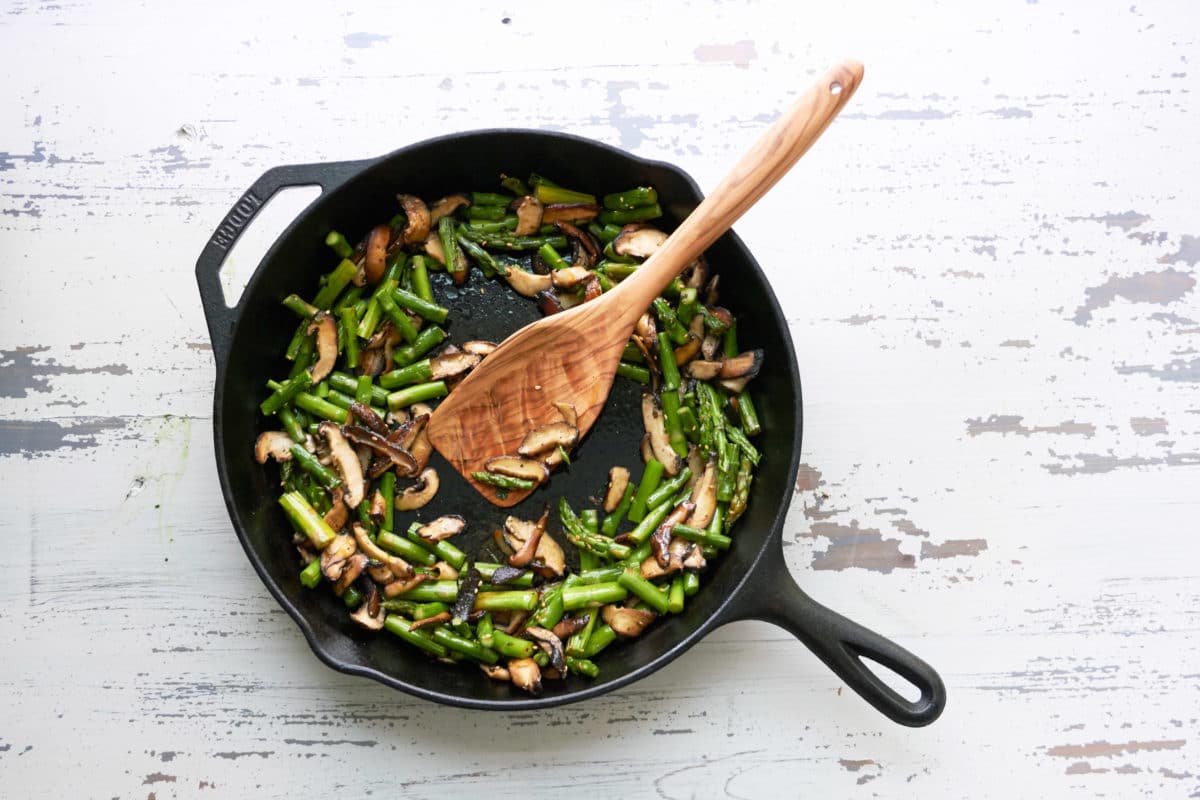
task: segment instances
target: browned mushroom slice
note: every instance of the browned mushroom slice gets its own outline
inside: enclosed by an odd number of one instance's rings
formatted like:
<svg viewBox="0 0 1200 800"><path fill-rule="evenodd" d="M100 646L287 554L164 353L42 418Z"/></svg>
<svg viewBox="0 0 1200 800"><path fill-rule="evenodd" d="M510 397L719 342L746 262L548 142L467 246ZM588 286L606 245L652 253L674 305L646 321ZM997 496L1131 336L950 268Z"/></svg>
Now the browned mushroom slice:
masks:
<svg viewBox="0 0 1200 800"><path fill-rule="evenodd" d="M437 561L432 568L436 573L435 578L439 580L451 580L459 578L459 571L445 561Z"/></svg>
<svg viewBox="0 0 1200 800"><path fill-rule="evenodd" d="M577 428L564 422L557 422L548 424L535 429L526 435L516 451L522 456L536 456L561 446L565 449L570 450L578 439L579 432Z"/></svg>
<svg viewBox="0 0 1200 800"><path fill-rule="evenodd" d="M330 510L322 517L332 530L338 531L345 527L347 523L349 515L349 510L343 500L344 494L342 487L338 486L333 489L332 496L332 504Z"/></svg>
<svg viewBox="0 0 1200 800"><path fill-rule="evenodd" d="M338 425L330 421L322 421L318 429L328 444L333 464L341 477L346 494L345 503L352 509L357 508L364 498L365 492L365 484L361 462L353 449L342 434Z"/></svg>
<svg viewBox="0 0 1200 800"><path fill-rule="evenodd" d="M620 503L628 486L630 474L627 468L620 466L613 466L609 472L609 480L603 506L606 513L612 513Z"/></svg>
<svg viewBox="0 0 1200 800"><path fill-rule="evenodd" d="M704 285L708 278L708 269L707 262L702 254L700 257L686 268L684 274L685 286L689 288L701 289Z"/></svg>
<svg viewBox="0 0 1200 800"><path fill-rule="evenodd" d="M536 297L538 292L550 289L552 285L551 275L539 275L523 270L511 265L504 265L504 276L509 285L521 295L532 298Z"/></svg>
<svg viewBox="0 0 1200 800"><path fill-rule="evenodd" d="M694 503L687 501L679 504L655 530L650 537L653 553L660 566L668 567L670 563L669 545L672 541L674 526L682 523L687 519L694 509Z"/></svg>
<svg viewBox="0 0 1200 800"><path fill-rule="evenodd" d="M395 501L395 509L401 511L409 511L421 508L433 499L439 488L439 479L436 470L432 468L426 468L419 473L415 483L396 496Z"/></svg>
<svg viewBox="0 0 1200 800"><path fill-rule="evenodd" d="M564 647L561 639L551 631L537 626L530 626L524 632L525 638L532 640L544 651L549 658L552 666L561 672L566 670Z"/></svg>
<svg viewBox="0 0 1200 800"><path fill-rule="evenodd" d="M538 520L531 525L525 521L510 517L506 520L506 529L510 532L511 536L507 543L514 551L508 559L508 565L514 567L525 567L533 561L545 531L548 517L547 509Z"/></svg>
<svg viewBox="0 0 1200 800"><path fill-rule="evenodd" d="M695 571L703 569L707 564L703 555L702 548L698 546L692 546L683 560L683 569L691 571Z"/></svg>
<svg viewBox="0 0 1200 800"><path fill-rule="evenodd" d="M698 380L712 380L718 376L722 368L722 362L718 361L698 360L693 360L687 364L686 372L689 376Z"/></svg>
<svg viewBox="0 0 1200 800"><path fill-rule="evenodd" d="M463 351L469 353L481 356L486 356L495 351L498 346L497 344L489 341L479 340L465 342L462 346Z"/></svg>
<svg viewBox="0 0 1200 800"><path fill-rule="evenodd" d="M535 459L517 456L499 456L488 460L485 464L485 470L496 474L533 481L538 485L549 478L549 471L543 463Z"/></svg>
<svg viewBox="0 0 1200 800"><path fill-rule="evenodd" d="M375 631L381 630L385 625L386 613L379 602L374 603L374 613L372 613L372 604L369 602L363 602L357 610L350 615L351 619L358 624L368 630Z"/></svg>
<svg viewBox="0 0 1200 800"><path fill-rule="evenodd" d="M688 454L686 458L686 465L692 473L687 483L687 488L692 491L705 469L705 463L700 453L699 449L695 444L689 447Z"/></svg>
<svg viewBox="0 0 1200 800"><path fill-rule="evenodd" d="M461 376L478 364L482 360L481 356L463 352L443 354L430 359L431 375L431 380L446 380Z"/></svg>
<svg viewBox="0 0 1200 800"><path fill-rule="evenodd" d="M717 382L719 386L732 394L738 394L743 391L748 383L749 378L740 378L724 379Z"/></svg>
<svg viewBox="0 0 1200 800"><path fill-rule="evenodd" d="M705 336L701 345L701 354L703 359L707 361L712 361L716 359L721 343L721 337L709 334Z"/></svg>
<svg viewBox="0 0 1200 800"><path fill-rule="evenodd" d="M760 348L744 352L734 357L724 359L718 376L723 379L745 378L750 379L756 377L763 362L763 352Z"/></svg>
<svg viewBox="0 0 1200 800"><path fill-rule="evenodd" d="M635 637L641 634L648 625L654 620L656 615L651 611L644 609L637 609L611 604L602 607L601 614L603 619L618 635L626 637Z"/></svg>
<svg viewBox="0 0 1200 800"><path fill-rule="evenodd" d="M584 286L583 298L583 302L589 302L598 298L603 294L603 289L598 278L592 274Z"/></svg>
<svg viewBox="0 0 1200 800"><path fill-rule="evenodd" d="M699 546L678 537L673 537L667 548L668 557L666 565L660 564L654 555L649 556L640 564L640 571L643 577L649 580L653 580L685 569L693 562L694 554L699 555L698 569L704 565Z"/></svg>
<svg viewBox="0 0 1200 800"><path fill-rule="evenodd" d="M352 529L355 541L360 549L372 560L386 565L395 578L407 579L414 575L414 570L408 562L383 550L369 538L365 527L359 523L354 523Z"/></svg>
<svg viewBox="0 0 1200 800"><path fill-rule="evenodd" d="M332 316L325 312L318 312L312 319L307 329L308 334L316 333L316 351L318 355L318 359L308 371L313 384L321 383L330 373L336 362L338 351L337 326L336 322Z"/></svg>
<svg viewBox="0 0 1200 800"><path fill-rule="evenodd" d="M384 223L373 228L368 234L363 265L366 281L373 285L380 282L386 269L387 251L391 236L391 228Z"/></svg>
<svg viewBox="0 0 1200 800"><path fill-rule="evenodd" d="M378 488L372 494L370 499L368 515L372 522L378 525L382 525L386 517L387 505L384 495Z"/></svg>
<svg viewBox="0 0 1200 800"><path fill-rule="evenodd" d="M446 257L439 237L437 231L432 231L426 236L423 243L424 252L438 263L444 267L446 264Z"/></svg>
<svg viewBox="0 0 1200 800"><path fill-rule="evenodd" d="M418 424L413 440L407 448L413 455L416 460L420 470L424 470L433 451L433 447L429 439L425 425L432 413L432 408L425 403L415 403L409 408L413 418Z"/></svg>
<svg viewBox="0 0 1200 800"><path fill-rule="evenodd" d="M285 431L264 431L257 439L255 445L255 453L256 461L260 464L265 464L269 457L278 462L292 460L291 446L295 443Z"/></svg>
<svg viewBox="0 0 1200 800"><path fill-rule="evenodd" d="M500 665L495 665L479 664L480 668L486 676L494 680L505 682L509 681L511 678L509 670L505 667Z"/></svg>
<svg viewBox="0 0 1200 800"><path fill-rule="evenodd" d="M430 210L430 227L434 226L443 217L452 214L462 207L467 207L471 205L471 201L468 195L461 193L455 193L442 198L436 201Z"/></svg>
<svg viewBox="0 0 1200 800"><path fill-rule="evenodd" d="M715 460L710 460L701 474L692 490L691 499L695 507L686 524L698 528L706 528L710 523L715 513L717 501L717 468Z"/></svg>
<svg viewBox="0 0 1200 800"><path fill-rule="evenodd" d="M650 226L635 223L624 226L612 243L614 252L620 255L644 259L648 258L656 252L668 238L666 233Z"/></svg>
<svg viewBox="0 0 1200 800"><path fill-rule="evenodd" d="M389 599L409 591L429 580L433 576L423 573L416 573L406 578L401 577L384 587L384 595Z"/></svg>
<svg viewBox="0 0 1200 800"><path fill-rule="evenodd" d="M345 563L340 575L335 584L335 595L341 597L345 592L364 571L369 560L365 554L355 552Z"/></svg>
<svg viewBox="0 0 1200 800"><path fill-rule="evenodd" d="M584 301L582 295L577 292L565 291L559 295L559 302L563 309L567 310L583 303Z"/></svg>
<svg viewBox="0 0 1200 800"><path fill-rule="evenodd" d="M349 559L354 555L357 549L354 537L342 534L335 537L324 549L321 554L321 572L328 580L337 581L341 576Z"/></svg>
<svg viewBox="0 0 1200 800"><path fill-rule="evenodd" d="M572 252L571 263L575 266L591 268L601 259L601 251L596 241L591 234L568 222L558 221L554 224L566 235L571 238Z"/></svg>
<svg viewBox="0 0 1200 800"><path fill-rule="evenodd" d="M677 366L682 366L690 362L700 353L702 338L694 335L690 335L686 343L675 348L673 352L674 359Z"/></svg>
<svg viewBox="0 0 1200 800"><path fill-rule="evenodd" d="M552 631L560 640L565 640L586 626L590 619L590 613L577 617L563 619L555 625Z"/></svg>
<svg viewBox="0 0 1200 800"><path fill-rule="evenodd" d="M563 402L555 402L554 405L561 415L565 423L577 428L578 420L578 416L574 405Z"/></svg>
<svg viewBox="0 0 1200 800"><path fill-rule="evenodd" d="M718 301L718 295L719 275L713 275L706 286L705 291L704 303L708 306L714 306Z"/></svg>
<svg viewBox="0 0 1200 800"><path fill-rule="evenodd" d="M456 515L444 515L420 527L417 532L421 539L431 544L454 536L462 532L466 528L466 523L463 517Z"/></svg>
<svg viewBox="0 0 1200 800"><path fill-rule="evenodd" d="M411 624L410 629L415 630L428 626L442 624L451 621L452 615L448 612L440 612L429 617L418 620L414 620Z"/></svg>
<svg viewBox="0 0 1200 800"><path fill-rule="evenodd" d="M578 287L584 282L594 277L590 271L582 267L573 266L555 270L551 274L552 282L555 288L566 290L572 290Z"/></svg>
<svg viewBox="0 0 1200 800"><path fill-rule="evenodd" d="M648 463L653 457L653 451L651 447L649 434L644 434L641 441L639 452L643 463Z"/></svg>
<svg viewBox="0 0 1200 800"><path fill-rule="evenodd" d="M653 316L648 312L639 317L635 327L635 332L636 336L645 342L657 342L657 333L656 324Z"/></svg>
<svg viewBox="0 0 1200 800"><path fill-rule="evenodd" d="M530 616L530 612L526 611L521 611L517 612L512 612L504 629L504 632L510 635L514 635L522 629Z"/></svg>
<svg viewBox="0 0 1200 800"><path fill-rule="evenodd" d="M524 196L514 200L511 206L517 216L517 225L513 232L515 236L528 236L536 233L542 224L543 212L543 204L534 196Z"/></svg>
<svg viewBox="0 0 1200 800"><path fill-rule="evenodd" d="M386 363L386 355L383 348L367 348L360 351L359 367L362 374L376 377L380 374L385 371Z"/></svg>
<svg viewBox="0 0 1200 800"><path fill-rule="evenodd" d="M642 401L642 413L644 426L649 439L654 458L662 463L667 474L673 476L679 473L682 466L682 460L672 448L665 426L665 421L662 410L655 395L648 393L644 393Z"/></svg>
<svg viewBox="0 0 1200 800"><path fill-rule="evenodd" d="M385 585L393 581L396 577L388 565L371 559L368 565L367 572L372 580L382 585Z"/></svg>
<svg viewBox="0 0 1200 800"><path fill-rule="evenodd" d="M406 224L401 234L401 241L407 245L425 240L430 233L431 219L427 205L417 196L406 194L399 194L396 198L406 217Z"/></svg>
<svg viewBox="0 0 1200 800"><path fill-rule="evenodd" d="M543 290L536 293L536 297L538 310L545 316L548 316L560 313L565 310L557 294L552 290Z"/></svg>
<svg viewBox="0 0 1200 800"><path fill-rule="evenodd" d="M530 694L537 695L542 693L541 672L537 662L531 658L511 659L506 666L513 684Z"/></svg>
<svg viewBox="0 0 1200 800"><path fill-rule="evenodd" d="M355 420L376 434L386 437L391 434L384 420L368 405L362 403L356 402L351 404L349 410L353 415Z"/></svg>
<svg viewBox="0 0 1200 800"><path fill-rule="evenodd" d="M544 206L542 217L542 224L551 224L560 221L574 222L593 220L599 213L599 209L596 205L584 203L564 203L562 204L549 204Z"/></svg>
<svg viewBox="0 0 1200 800"><path fill-rule="evenodd" d="M515 555L508 560L511 566L521 567L531 563L545 568L537 571L554 575L562 575L565 569L565 557L561 546L544 530L549 514L544 512L541 518L535 523L512 516L506 517L504 530L501 534L501 540L508 551ZM536 538L536 547L531 562L516 557L522 553L528 543ZM514 563L514 558L524 563Z"/></svg>
<svg viewBox="0 0 1200 800"><path fill-rule="evenodd" d="M394 442L362 426L354 425L345 425L341 429L346 438L355 443L366 447L387 459L396 466L398 475L402 477L411 477L419 471L416 459L410 452Z"/></svg>

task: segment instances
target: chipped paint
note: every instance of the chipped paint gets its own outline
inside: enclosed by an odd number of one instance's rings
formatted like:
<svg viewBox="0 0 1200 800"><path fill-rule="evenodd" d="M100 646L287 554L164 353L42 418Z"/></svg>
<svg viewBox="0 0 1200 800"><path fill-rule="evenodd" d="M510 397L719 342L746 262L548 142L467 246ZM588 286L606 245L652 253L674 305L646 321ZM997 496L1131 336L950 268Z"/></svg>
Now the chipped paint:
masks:
<svg viewBox="0 0 1200 800"><path fill-rule="evenodd" d="M1140 436L1150 436L1166 434L1168 431L1168 425L1166 419L1159 417L1133 417L1129 420L1132 431Z"/></svg>
<svg viewBox="0 0 1200 800"><path fill-rule="evenodd" d="M1124 375L1143 374L1165 381L1190 382L1200 382L1200 357L1188 360L1180 359L1174 359L1161 367L1156 367L1149 365L1123 365L1115 367L1117 372Z"/></svg>
<svg viewBox="0 0 1200 800"><path fill-rule="evenodd" d="M76 418L63 423L53 419L35 420L0 420L0 456L18 454L30 458L63 449L79 450L98 446L101 435L107 432L126 428L126 419L106 416L105 418Z"/></svg>
<svg viewBox="0 0 1200 800"><path fill-rule="evenodd" d="M941 559L965 556L977 556L989 548L986 539L951 539L938 544L930 542L922 542L921 549L921 559Z"/></svg>
<svg viewBox="0 0 1200 800"><path fill-rule="evenodd" d="M1074 322L1078 325L1087 325L1092 319L1094 311L1109 306L1118 296L1133 303L1146 303L1166 305L1179 300L1192 290L1197 281L1191 275L1170 268L1157 272L1143 272L1124 277L1112 276L1103 284L1085 289L1085 302L1075 311Z"/></svg>
<svg viewBox="0 0 1200 800"><path fill-rule="evenodd" d="M130 374L130 369L125 364L108 364L95 367L82 368L59 363L55 358L33 358L49 350L48 346L24 346L8 351L0 351L0 397L20 398L29 396L30 392L46 393L52 390L50 377L64 375L103 374L118 376Z"/></svg>
<svg viewBox="0 0 1200 800"><path fill-rule="evenodd" d="M385 43L391 40L391 36L368 32L353 32L343 36L344 45L349 48L358 49L364 49L369 48L377 43Z"/></svg>
<svg viewBox="0 0 1200 800"><path fill-rule="evenodd" d="M1042 464L1043 468L1052 475L1090 475L1107 473L1119 469L1161 466L1175 467L1200 465L1200 453L1193 452L1183 453L1169 453L1163 457L1119 456L1111 452L1105 454L1087 453L1080 453L1072 455L1062 455L1050 450L1050 455L1058 459L1060 463Z"/></svg>
<svg viewBox="0 0 1200 800"><path fill-rule="evenodd" d="M986 419L974 418L965 420L968 436L974 437L985 434L1017 435L1026 437L1036 434L1078 435L1090 438L1096 434L1095 424L1072 421L1065 421L1055 425L1029 427L1022 424L1024 417L1017 415L999 415L993 414Z"/></svg>
<svg viewBox="0 0 1200 800"><path fill-rule="evenodd" d="M884 538L879 529L859 527L857 520L852 520L849 526L828 522L816 522L812 524L810 533L800 535L806 538L822 538L830 540L825 550L813 552L812 568L816 570L842 570L850 568L860 568L887 574L896 569L913 569L917 561L913 555L901 552L899 539Z"/></svg>
<svg viewBox="0 0 1200 800"><path fill-rule="evenodd" d="M1105 757L1149 751L1179 750L1188 742L1183 739L1135 741L1117 744L1102 740L1084 744L1071 744L1048 747L1045 751L1047 755L1054 757L1083 758Z"/></svg>
<svg viewBox="0 0 1200 800"><path fill-rule="evenodd" d="M1200 236L1182 235L1179 248L1176 252L1162 256L1157 261L1162 264L1171 264L1182 261L1194 268L1200 260Z"/></svg>
<svg viewBox="0 0 1200 800"><path fill-rule="evenodd" d="M1089 221L1102 223L1107 227L1115 227L1127 232L1148 222L1151 218L1147 215L1130 210L1125 212L1086 216L1068 216L1066 220L1075 222L1080 221Z"/></svg>
<svg viewBox="0 0 1200 800"><path fill-rule="evenodd" d="M1009 339L1000 343L1000 347L1004 347L1024 349L1028 349L1033 347L1033 344L1027 339Z"/></svg>

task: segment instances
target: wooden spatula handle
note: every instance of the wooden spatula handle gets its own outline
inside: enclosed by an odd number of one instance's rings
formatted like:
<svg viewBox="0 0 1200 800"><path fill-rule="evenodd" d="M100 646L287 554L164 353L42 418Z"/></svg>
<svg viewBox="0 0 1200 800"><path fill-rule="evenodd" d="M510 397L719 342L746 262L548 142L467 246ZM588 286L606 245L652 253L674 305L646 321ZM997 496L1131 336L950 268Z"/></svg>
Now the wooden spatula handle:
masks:
<svg viewBox="0 0 1200 800"><path fill-rule="evenodd" d="M856 61L845 61L830 69L783 114L736 164L717 188L692 212L648 261L618 287L627 300L625 307L640 313L685 266L692 262L783 176L820 136L852 96L863 78L864 66Z"/></svg>

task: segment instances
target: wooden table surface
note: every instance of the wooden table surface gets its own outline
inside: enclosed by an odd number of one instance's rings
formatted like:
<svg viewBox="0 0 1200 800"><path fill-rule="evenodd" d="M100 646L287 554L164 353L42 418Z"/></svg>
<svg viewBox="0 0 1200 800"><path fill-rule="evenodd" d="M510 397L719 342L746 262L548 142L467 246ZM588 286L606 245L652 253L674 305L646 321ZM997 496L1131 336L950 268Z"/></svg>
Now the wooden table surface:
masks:
<svg viewBox="0 0 1200 800"><path fill-rule="evenodd" d="M1195 287L1200 251L1200 17L1194 2L793 3L359 4L355 11L284 2L186 4L9 0L0 13L0 270L0 566L0 795L7 797L540 797L588 786L611 797L1194 797L1200 795L1200 302ZM565 130L683 166L706 189L813 75L847 54L867 63L864 86L815 150L738 226L787 308L806 390L805 445L784 541L789 569L813 596L916 651L940 670L950 690L947 713L929 729L901 729L870 709L790 636L761 622L729 625L650 679L589 702L540 714L470 712L433 705L324 668L254 574L232 532L215 474L210 422L214 367L192 271L199 250L232 203L265 170L277 164L370 157L434 135L495 125ZM272 205L227 262L226 282L235 296L278 231L313 195L293 192Z"/></svg>

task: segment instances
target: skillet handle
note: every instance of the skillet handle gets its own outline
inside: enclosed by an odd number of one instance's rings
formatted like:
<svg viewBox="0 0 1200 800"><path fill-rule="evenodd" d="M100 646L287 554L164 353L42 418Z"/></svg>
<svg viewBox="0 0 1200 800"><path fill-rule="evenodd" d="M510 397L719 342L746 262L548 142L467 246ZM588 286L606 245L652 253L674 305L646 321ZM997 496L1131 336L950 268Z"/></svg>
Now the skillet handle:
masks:
<svg viewBox="0 0 1200 800"><path fill-rule="evenodd" d="M227 358L232 337L232 326L238 315L238 303L231 307L226 304L220 280L220 270L230 250L253 219L279 190L290 187L316 185L326 192L337 186L371 161L353 161L279 166L265 172L236 202L217 227L202 251L196 265L196 276L200 296L210 335L213 351L218 367L222 368Z"/></svg>
<svg viewBox="0 0 1200 800"><path fill-rule="evenodd" d="M776 544L774 557L766 553L749 585L763 588L726 608L725 620L754 619L770 622L792 633L862 698L895 722L911 727L927 726L940 716L946 704L946 688L940 677L931 666L899 645L819 604L800 589L785 566L781 545ZM900 675L920 690L920 698L915 701L907 700L884 682L864 662L864 658L876 662Z"/></svg>

